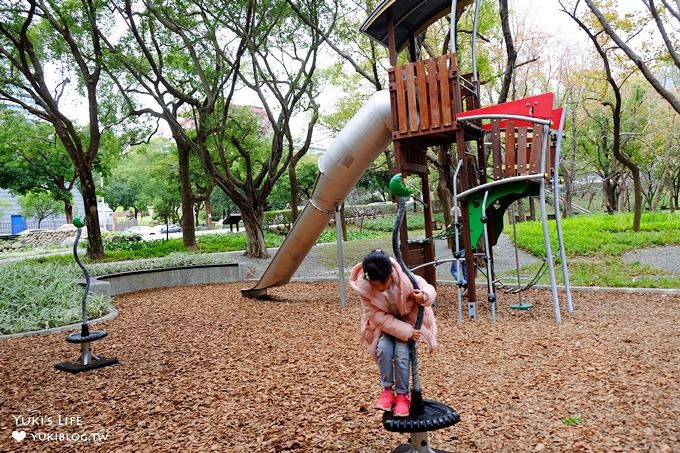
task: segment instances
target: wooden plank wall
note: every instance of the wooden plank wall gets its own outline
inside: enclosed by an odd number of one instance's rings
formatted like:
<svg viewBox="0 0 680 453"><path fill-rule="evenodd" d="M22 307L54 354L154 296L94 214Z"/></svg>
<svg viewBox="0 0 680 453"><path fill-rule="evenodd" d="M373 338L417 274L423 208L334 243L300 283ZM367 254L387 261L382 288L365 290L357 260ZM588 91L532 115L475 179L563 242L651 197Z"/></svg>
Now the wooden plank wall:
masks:
<svg viewBox="0 0 680 453"><path fill-rule="evenodd" d="M395 124L397 131L396 138L403 138L437 132L443 128L450 129L454 126L455 120L452 82L457 70L455 54L448 54L438 57L397 66L390 70L391 88L394 92L392 111L396 113Z"/></svg>

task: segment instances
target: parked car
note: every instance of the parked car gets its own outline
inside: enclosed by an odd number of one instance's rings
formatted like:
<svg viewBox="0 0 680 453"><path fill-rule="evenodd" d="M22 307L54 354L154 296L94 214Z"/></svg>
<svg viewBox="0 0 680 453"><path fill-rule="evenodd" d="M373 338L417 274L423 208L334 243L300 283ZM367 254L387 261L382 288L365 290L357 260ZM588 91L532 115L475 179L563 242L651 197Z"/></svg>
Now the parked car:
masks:
<svg viewBox="0 0 680 453"><path fill-rule="evenodd" d="M179 226L175 224L171 224L166 226L165 224L162 224L155 227L154 227L156 232L161 234L172 233L178 233L182 232L182 228Z"/></svg>
<svg viewBox="0 0 680 453"><path fill-rule="evenodd" d="M146 226L134 226L125 230L125 232L138 234L142 236L149 235L157 234L158 232L157 230L152 227Z"/></svg>

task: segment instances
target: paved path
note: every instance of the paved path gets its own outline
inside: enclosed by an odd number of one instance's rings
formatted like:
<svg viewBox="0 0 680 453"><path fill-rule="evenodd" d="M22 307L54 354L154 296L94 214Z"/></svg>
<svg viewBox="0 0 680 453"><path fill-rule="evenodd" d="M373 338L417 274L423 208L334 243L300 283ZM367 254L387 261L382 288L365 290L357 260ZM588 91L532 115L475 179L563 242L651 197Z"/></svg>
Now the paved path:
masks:
<svg viewBox="0 0 680 453"><path fill-rule="evenodd" d="M337 266L329 267L324 265L316 245L301 263L293 278L298 279L333 278L338 276ZM504 233L494 248L495 269L497 274L511 271L515 269L515 250L513 245ZM235 261L244 263L248 266L247 278L252 279L259 278L264 272L277 249L273 248L269 250L271 259L258 259L245 257L242 252L231 252L224 254ZM438 259L452 258L452 254L448 248L445 240L436 240L435 245L435 252ZM439 281L452 281L453 279L450 274L450 263L445 263L437 267L437 277ZM519 249L519 259L520 267L541 260ZM348 272L349 268L344 270Z"/></svg>
<svg viewBox="0 0 680 453"><path fill-rule="evenodd" d="M626 264L637 263L648 265L655 268L675 273L680 273L680 246L666 246L662 247L647 248L625 253L622 258Z"/></svg>

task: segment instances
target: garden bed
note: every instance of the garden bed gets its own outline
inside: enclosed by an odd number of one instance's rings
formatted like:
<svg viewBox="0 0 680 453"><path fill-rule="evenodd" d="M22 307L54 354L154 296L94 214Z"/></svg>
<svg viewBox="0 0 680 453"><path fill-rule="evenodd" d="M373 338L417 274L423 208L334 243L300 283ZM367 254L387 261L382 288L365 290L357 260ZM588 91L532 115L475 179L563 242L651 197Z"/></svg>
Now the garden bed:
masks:
<svg viewBox="0 0 680 453"><path fill-rule="evenodd" d="M339 308L336 283L294 283L270 290L272 301L241 299L239 290L247 284L243 283L149 290L115 298L120 317L104 325L110 336L95 345L95 352L120 359L120 365L73 376L52 369L55 362L75 358L78 352L59 335L0 341L0 451L72 451L82 443L32 440L31 433L106 433L106 440L94 440L88 451L275 451L326 452L341 451L386 452L407 438L381 429L381 414L370 407L378 392L377 370L359 343L358 324L360 313L357 297L350 293L348 309ZM575 314L563 314L562 326L554 325L549 292L534 290L524 294L537 306L530 312L510 312L505 306L517 298L501 296L497 326L491 326L485 304L480 302L480 320L457 326L451 286L441 286L438 317L440 349L434 356L421 351L421 376L425 397L443 401L462 413L459 425L431 434L432 446L453 451L678 451L680 447L680 361L677 328L680 323L680 296L574 292ZM17 428L14 417L49 417L54 423ZM55 426L59 415L79 416L78 425ZM24 429L28 436L20 444L11 439L12 430Z"/></svg>

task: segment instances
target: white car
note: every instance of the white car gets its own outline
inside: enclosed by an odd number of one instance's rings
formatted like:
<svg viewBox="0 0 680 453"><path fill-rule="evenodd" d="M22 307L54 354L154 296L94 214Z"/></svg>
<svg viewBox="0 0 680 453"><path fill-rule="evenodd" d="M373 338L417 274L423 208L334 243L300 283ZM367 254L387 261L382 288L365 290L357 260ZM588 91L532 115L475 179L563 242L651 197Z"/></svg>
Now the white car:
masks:
<svg viewBox="0 0 680 453"><path fill-rule="evenodd" d="M138 234L142 236L149 235L157 234L158 232L157 230L152 227L146 226L134 226L125 230L125 232Z"/></svg>

